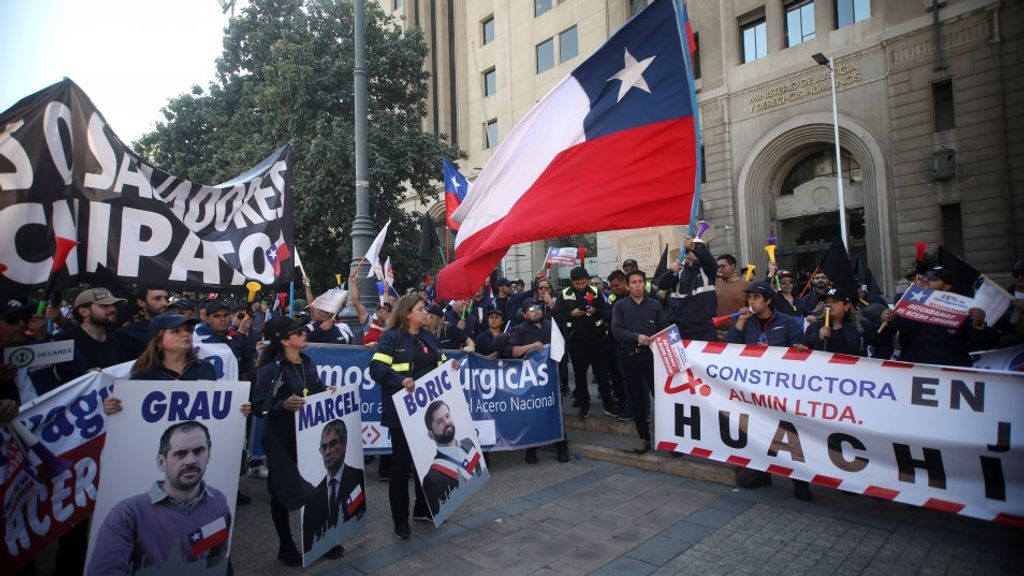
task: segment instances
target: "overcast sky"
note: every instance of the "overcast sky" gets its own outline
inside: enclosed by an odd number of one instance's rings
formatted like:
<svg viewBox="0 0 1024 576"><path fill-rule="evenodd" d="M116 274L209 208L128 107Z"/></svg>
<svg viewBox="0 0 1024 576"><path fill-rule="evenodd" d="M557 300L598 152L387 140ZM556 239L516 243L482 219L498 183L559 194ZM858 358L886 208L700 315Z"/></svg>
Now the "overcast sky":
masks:
<svg viewBox="0 0 1024 576"><path fill-rule="evenodd" d="M228 21L217 0L0 0L0 111L6 110L20 99L67 77L76 82L89 96L121 140L129 144L153 127L168 99L190 90L195 83L205 87L214 75L216 59L222 51L223 30Z"/></svg>

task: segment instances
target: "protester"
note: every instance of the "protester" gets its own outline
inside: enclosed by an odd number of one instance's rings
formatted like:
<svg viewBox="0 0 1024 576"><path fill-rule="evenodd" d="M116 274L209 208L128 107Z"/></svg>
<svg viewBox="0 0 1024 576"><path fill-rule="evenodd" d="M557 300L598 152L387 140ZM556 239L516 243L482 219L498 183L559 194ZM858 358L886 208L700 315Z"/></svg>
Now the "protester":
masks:
<svg viewBox="0 0 1024 576"><path fill-rule="evenodd" d="M475 351L479 354L492 358L501 357L505 356L504 352L507 346L508 336L503 332L504 316L500 310L495 309L490 311L487 317L488 329L477 336L474 342Z"/></svg>
<svg viewBox="0 0 1024 576"><path fill-rule="evenodd" d="M470 352L474 352L474 343L455 323L446 321L444 313L441 307L436 304L432 304L427 307L429 314L430 329L438 337L440 349L444 349L457 350L462 349Z"/></svg>
<svg viewBox="0 0 1024 576"><path fill-rule="evenodd" d="M438 340L428 329L428 312L417 294L410 294L399 299L388 321L387 328L378 341L377 349L371 360L370 373L374 381L380 386L383 409L381 424L389 429L391 437L392 455L390 464L389 499L396 538L407 540L411 535L408 519L409 510L408 477L413 462L405 434L391 398L396 393L402 390L413 392L416 379L430 372L444 360ZM417 477L415 481L415 504L413 512L413 519L430 520L429 511L422 497L422 488Z"/></svg>
<svg viewBox="0 0 1024 576"><path fill-rule="evenodd" d="M587 379L588 368L592 367L604 408L605 416L618 417L618 409L609 384L607 359L604 354L602 339L604 334L603 317L604 302L600 295L599 290L589 285L589 275L583 267L574 267L570 273L571 286L563 290L558 300L557 315L567 334L566 339L574 372L576 400L579 404L579 417L584 419L590 416L591 399Z"/></svg>
<svg viewBox="0 0 1024 576"><path fill-rule="evenodd" d="M978 308L971 308L962 324L957 328L948 328L898 316L893 310L887 310L880 315L884 326L879 337L891 339L898 334L899 350L899 360L907 362L915 362L940 365L968 367L973 364L969 352L975 350L985 350L995 348L998 342L998 333L985 324L985 311ZM937 265L923 277L929 290L951 291L954 279L952 271Z"/></svg>
<svg viewBox="0 0 1024 576"><path fill-rule="evenodd" d="M520 312L521 322L514 327L509 337L508 348L508 356L515 358L521 358L531 351L542 350L545 345L550 343L551 326L549 321L544 321L543 304L529 297L524 303ZM568 450L567 441L564 439L556 443L557 458L559 462L568 462ZM530 464L537 463L537 448L533 447L526 450L525 461Z"/></svg>
<svg viewBox="0 0 1024 576"><path fill-rule="evenodd" d="M794 294L795 282L796 282L794 274L787 270L779 270L776 275L778 282L778 294L787 306L782 306L780 301L778 312L789 315L800 317L806 316L803 301Z"/></svg>
<svg viewBox="0 0 1024 576"><path fill-rule="evenodd" d="M618 346L611 331L614 306L627 296L629 292L625 274L620 270L615 270L608 277L609 294L603 295L606 304L603 317L605 328L605 353L608 360L610 381L613 392L619 400L619 420L626 421L632 421L632 406L623 371L624 362Z"/></svg>
<svg viewBox="0 0 1024 576"><path fill-rule="evenodd" d="M853 305L849 296L839 288L830 288L825 295L824 304L829 313L829 321L808 325L803 338L803 344L811 349L857 356L863 355L864 347L863 330L857 309Z"/></svg>
<svg viewBox="0 0 1024 576"><path fill-rule="evenodd" d="M197 305L194 301L184 298L176 298L167 305L166 311L177 313L188 318L195 318Z"/></svg>
<svg viewBox="0 0 1024 576"><path fill-rule="evenodd" d="M657 282L658 289L668 291L667 318L676 324L683 339L706 341L718 341L718 335L712 320L720 307L716 291L717 282L712 281L716 276L716 262L704 240L687 236L684 240L686 255L682 266L674 262Z"/></svg>
<svg viewBox="0 0 1024 576"><path fill-rule="evenodd" d="M509 314L509 300L511 291L510 282L507 278L502 277L497 279L494 286L495 294L492 303L493 307L500 309L507 318Z"/></svg>
<svg viewBox="0 0 1024 576"><path fill-rule="evenodd" d="M832 283L826 273L820 269L816 269L812 276L812 289L805 295L801 299L804 314L810 323L816 321L817 317L821 315L825 296Z"/></svg>
<svg viewBox="0 0 1024 576"><path fill-rule="evenodd" d="M995 328L1000 335L998 347L1006 347L1018 345L1024 343L1024 259L1019 259L1014 263L1011 273L1013 280L1013 284L1007 287L1007 291L1012 295L1013 299L1009 308L996 324Z"/></svg>
<svg viewBox="0 0 1024 576"><path fill-rule="evenodd" d="M308 333L299 321L283 315L266 322L264 336L268 342L258 360L256 393L253 402L260 408L257 415L265 418L264 443L267 450L269 471L268 486L272 521L279 540L278 559L287 566L301 566L302 557L293 539L281 484L275 481L275 474L284 476L286 466L297 475L295 468L297 461L295 426L295 414L305 403L305 397L326 390L311 359L301 351L308 345ZM344 554L340 545L329 552L327 557L336 558Z"/></svg>
<svg viewBox="0 0 1024 576"><path fill-rule="evenodd" d="M624 370L634 416L634 422L640 441L633 450L636 454L643 454L651 449L650 434L644 407L649 393L653 395L653 357L650 347L651 341L650 337L665 327L669 322L659 303L648 296L646 288L646 276L642 271L634 270L627 275L629 296L616 304L613 311L612 332L624 358Z"/></svg>
<svg viewBox="0 0 1024 576"><path fill-rule="evenodd" d="M468 309L465 314L467 318L472 318L472 323L466 326L471 327L470 336L475 337L487 330L487 321L488 313L493 307L490 302L485 296L483 286L474 293L472 298L466 305ZM502 311L503 316L505 311Z"/></svg>
<svg viewBox="0 0 1024 576"><path fill-rule="evenodd" d="M200 342L209 343L225 344L230 348L238 363L240 380L249 380L252 372L255 343L248 343L249 332L251 328L251 317L242 318L235 334L230 333L232 317L232 308L228 303L222 300L216 299L209 302L204 306L205 314L205 320L196 327L195 336Z"/></svg>
<svg viewBox="0 0 1024 576"><path fill-rule="evenodd" d="M724 254L717 257L717 277L715 285L717 304L715 316L726 316L734 313L741 308L745 306L747 299L745 291L749 285L747 281L736 274L737 262L735 257L730 254ZM736 321L730 320L720 326L725 329L729 329Z"/></svg>
<svg viewBox="0 0 1024 576"><path fill-rule="evenodd" d="M389 302L384 302L379 305L371 319L367 329L364 333L362 345L369 346L375 346L380 336L383 332L384 327L392 310L392 304Z"/></svg>
<svg viewBox="0 0 1024 576"><path fill-rule="evenodd" d="M138 318L133 322L117 330L114 336L117 343L119 362L133 361L139 357L149 341L148 330L148 324L151 319L164 312L168 305L168 291L162 288L150 286L142 286L135 292L135 303L138 309Z"/></svg>

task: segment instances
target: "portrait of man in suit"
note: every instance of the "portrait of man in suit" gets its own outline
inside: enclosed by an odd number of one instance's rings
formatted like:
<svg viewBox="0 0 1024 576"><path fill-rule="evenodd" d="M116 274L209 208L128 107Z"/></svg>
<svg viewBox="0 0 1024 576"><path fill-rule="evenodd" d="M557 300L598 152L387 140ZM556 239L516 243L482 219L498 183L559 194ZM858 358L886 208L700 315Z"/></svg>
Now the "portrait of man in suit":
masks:
<svg viewBox="0 0 1024 576"><path fill-rule="evenodd" d="M303 550L309 552L315 543L324 537L341 522L346 522L354 518L360 518L365 512L365 500L363 470L346 465L345 460L347 449L348 433L343 419L337 419L327 423L322 429L319 449L326 472L325 476L316 487L310 499L305 506L302 519L303 529ZM337 557L343 553L340 545L328 552L327 557Z"/></svg>
<svg viewBox="0 0 1024 576"><path fill-rule="evenodd" d="M427 407L424 417L429 437L437 444L437 451L433 463L423 479L422 483L428 506L433 516L437 515L442 502L447 501L460 486L481 475L485 466L481 466L482 455L470 438L464 438L460 441L456 440L455 424L448 405L442 400L436 400Z"/></svg>

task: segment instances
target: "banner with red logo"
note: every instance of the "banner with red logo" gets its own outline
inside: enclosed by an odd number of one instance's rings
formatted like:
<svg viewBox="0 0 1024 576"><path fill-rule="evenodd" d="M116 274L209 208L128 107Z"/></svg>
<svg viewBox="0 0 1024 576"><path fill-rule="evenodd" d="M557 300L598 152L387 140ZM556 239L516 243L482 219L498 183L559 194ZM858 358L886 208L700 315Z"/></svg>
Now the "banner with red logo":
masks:
<svg viewBox="0 0 1024 576"><path fill-rule="evenodd" d="M952 328L958 328L963 322L967 316L970 308L974 307L973 300L969 297L951 292L933 290L912 286L903 295L894 308L896 314L907 319Z"/></svg>
<svg viewBox="0 0 1024 576"><path fill-rule="evenodd" d="M695 455L834 488L933 509L1024 526L1024 375L938 367L776 347L689 341L671 344L672 355L654 345L656 446L660 449ZM672 341L673 326L658 334ZM684 363L672 347L684 348Z"/></svg>

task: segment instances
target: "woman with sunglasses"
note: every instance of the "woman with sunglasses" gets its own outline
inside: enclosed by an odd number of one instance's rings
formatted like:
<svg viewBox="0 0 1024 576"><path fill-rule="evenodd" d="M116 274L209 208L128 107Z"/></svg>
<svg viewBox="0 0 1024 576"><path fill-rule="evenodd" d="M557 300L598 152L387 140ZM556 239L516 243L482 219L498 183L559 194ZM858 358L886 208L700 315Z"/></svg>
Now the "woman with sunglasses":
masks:
<svg viewBox="0 0 1024 576"><path fill-rule="evenodd" d="M389 429L392 447L389 484L389 499L396 537L403 540L410 538L411 532L408 521L409 510L408 477L412 464L412 458L406 437L391 397L400 391L413 392L416 379L432 371L445 359L435 335L429 329L429 314L418 294L408 294L397 301L387 323L385 332L381 335L370 365L370 376L380 385L383 408L381 423ZM418 476L415 480L415 503L413 513L413 519L430 521L430 517Z"/></svg>
<svg viewBox="0 0 1024 576"><path fill-rule="evenodd" d="M279 539L278 560L289 566L302 566L302 557L292 537L289 521L289 510L301 507L303 503L293 492L286 489L291 482L281 482L275 475L286 469L293 470L295 466L274 466L275 457L291 459L291 463L297 462L295 427L295 415L305 403L305 397L325 390L312 360L301 351L308 345L308 334L300 321L283 316L269 320L264 327L264 336L268 341L262 351L258 362L256 390L254 404L258 407L257 416L266 418L262 440L270 461L268 479L272 520ZM325 555L329 558L339 558L343 553L343 547L337 546Z"/></svg>

